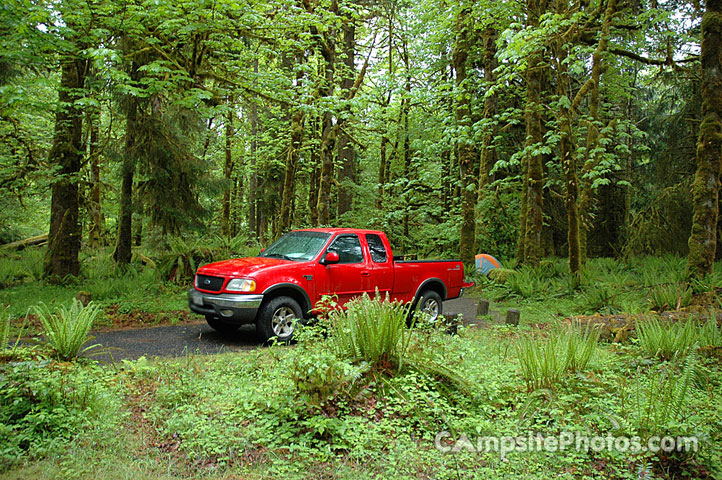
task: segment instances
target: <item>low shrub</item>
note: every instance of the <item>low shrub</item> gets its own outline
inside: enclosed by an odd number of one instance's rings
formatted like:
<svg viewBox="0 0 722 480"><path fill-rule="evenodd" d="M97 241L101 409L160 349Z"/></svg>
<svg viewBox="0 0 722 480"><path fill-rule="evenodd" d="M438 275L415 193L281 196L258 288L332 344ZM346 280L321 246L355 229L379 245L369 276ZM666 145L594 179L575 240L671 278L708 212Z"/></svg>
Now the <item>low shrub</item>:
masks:
<svg viewBox="0 0 722 480"><path fill-rule="evenodd" d="M342 358L346 358L353 362L368 362L371 366L400 370L408 351L411 331L407 326L408 308L404 303L389 300L388 296L384 299L371 300L367 295L346 303L346 312L334 311L329 314L331 325L329 336L333 350Z"/></svg>
<svg viewBox="0 0 722 480"><path fill-rule="evenodd" d="M303 402L308 406L322 408L326 407L328 401L337 398L352 398L362 377L368 369L368 364L364 362L359 365L353 365L337 356L331 351L324 348L305 348L302 354L295 356L290 373L291 378Z"/></svg>
<svg viewBox="0 0 722 480"><path fill-rule="evenodd" d="M695 373L698 364L696 355L693 353L667 368L654 372L650 377L637 383L632 402L631 418L634 426L640 436L645 441L652 435L683 435L687 433L683 428L684 417L689 414L687 407L690 399L690 392L693 388Z"/></svg>
<svg viewBox="0 0 722 480"><path fill-rule="evenodd" d="M658 310L677 309L686 307L690 305L692 297L692 289L688 288L683 284L673 284L669 285L660 285L656 286L650 290L650 302L653 309Z"/></svg>
<svg viewBox="0 0 722 480"><path fill-rule="evenodd" d="M699 337L699 327L695 320L674 323L662 321L654 317L649 317L638 322L636 326L637 335L640 347L647 355L665 360L669 360L676 356L685 356L693 349Z"/></svg>
<svg viewBox="0 0 722 480"><path fill-rule="evenodd" d="M97 434L102 437L111 438L115 420L120 418L117 411L119 403L106 382L107 372L98 367L88 366L62 366L41 360L9 363L0 365L0 472L26 458L37 459L50 454L58 454L66 449L67 445L80 435Z"/></svg>
<svg viewBox="0 0 722 480"><path fill-rule="evenodd" d="M88 336L90 330L94 322L101 311L100 307L92 303L84 307L80 301L74 300L69 307L63 305L54 313L46 306L42 304L34 309L43 327L46 341L61 360L72 360L82 353L98 346L94 345L83 348L92 338Z"/></svg>
<svg viewBox="0 0 722 480"><path fill-rule="evenodd" d="M4 352L9 346L10 333L11 317L6 310L0 315L0 353Z"/></svg>
<svg viewBox="0 0 722 480"><path fill-rule="evenodd" d="M545 339L528 335L522 336L519 341L518 348L518 356L522 371L522 375L530 391L542 388L553 389L568 372L579 372L588 368L598 344L600 333L598 329L588 326L584 328L577 324L572 324L564 328L560 328Z"/></svg>

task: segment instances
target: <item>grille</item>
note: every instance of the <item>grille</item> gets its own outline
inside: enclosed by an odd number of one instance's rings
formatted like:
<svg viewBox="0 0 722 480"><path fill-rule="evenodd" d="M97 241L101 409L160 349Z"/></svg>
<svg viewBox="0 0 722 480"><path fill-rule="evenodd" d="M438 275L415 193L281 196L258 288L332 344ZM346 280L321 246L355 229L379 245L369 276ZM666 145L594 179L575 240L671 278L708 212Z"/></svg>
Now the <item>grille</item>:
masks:
<svg viewBox="0 0 722 480"><path fill-rule="evenodd" d="M199 274L196 278L196 287L203 290L212 291L220 291L222 287L224 282L224 278L204 275Z"/></svg>

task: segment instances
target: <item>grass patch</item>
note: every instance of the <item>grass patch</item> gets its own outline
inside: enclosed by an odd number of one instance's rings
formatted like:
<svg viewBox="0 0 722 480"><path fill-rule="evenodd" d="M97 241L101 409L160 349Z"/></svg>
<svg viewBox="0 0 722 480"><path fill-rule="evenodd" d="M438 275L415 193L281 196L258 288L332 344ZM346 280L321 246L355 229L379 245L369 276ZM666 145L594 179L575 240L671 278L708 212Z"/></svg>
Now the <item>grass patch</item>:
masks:
<svg viewBox="0 0 722 480"><path fill-rule="evenodd" d="M568 373L576 373L587 369L597 348L599 337L599 330L588 326L584 328L578 325L570 325L558 329L547 338L526 334L520 339L518 347L518 355L523 377L530 391L545 388L553 390Z"/></svg>

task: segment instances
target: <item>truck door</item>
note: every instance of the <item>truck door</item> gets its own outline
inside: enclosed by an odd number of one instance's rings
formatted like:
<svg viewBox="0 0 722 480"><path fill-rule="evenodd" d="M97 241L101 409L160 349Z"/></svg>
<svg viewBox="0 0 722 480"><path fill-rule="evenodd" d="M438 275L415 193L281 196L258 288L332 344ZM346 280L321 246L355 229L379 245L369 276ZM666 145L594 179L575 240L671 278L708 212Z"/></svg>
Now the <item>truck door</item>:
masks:
<svg viewBox="0 0 722 480"><path fill-rule="evenodd" d="M369 282L370 272L359 238L356 234L341 234L335 238L323 254L322 259L329 252L336 252L340 258L338 263L324 266L320 264L316 266L317 289L318 295L337 295L339 304L342 305L351 299L364 293Z"/></svg>
<svg viewBox="0 0 722 480"><path fill-rule="evenodd" d="M371 273L370 295L373 296L377 288L383 298L387 293L391 294L394 282L394 272L392 255L388 251L383 241L379 235L370 233L365 235L366 243L367 243L370 256L369 266Z"/></svg>

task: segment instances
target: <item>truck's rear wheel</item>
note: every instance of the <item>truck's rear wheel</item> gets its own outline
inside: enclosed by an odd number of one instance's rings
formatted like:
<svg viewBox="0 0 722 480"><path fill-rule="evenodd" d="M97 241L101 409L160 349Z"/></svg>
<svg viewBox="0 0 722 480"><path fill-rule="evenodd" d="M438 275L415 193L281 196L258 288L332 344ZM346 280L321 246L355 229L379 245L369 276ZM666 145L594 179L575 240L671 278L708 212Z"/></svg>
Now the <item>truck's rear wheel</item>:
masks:
<svg viewBox="0 0 722 480"><path fill-rule="evenodd" d="M205 317L209 326L220 333L225 334L229 334L233 333L239 329L239 325L226 322L218 317L209 315Z"/></svg>
<svg viewBox="0 0 722 480"><path fill-rule="evenodd" d="M430 290L425 290L420 296L421 298L419 308L420 312L426 314L430 322L436 322L443 313L443 305L441 297L436 291Z"/></svg>
<svg viewBox="0 0 722 480"><path fill-rule="evenodd" d="M294 332L297 327L297 323L303 319L302 309L299 305L293 298L285 296L280 296L269 301L262 306L256 321L256 331L260 340L267 341L272 338L276 338L281 342L287 342L292 339Z"/></svg>

